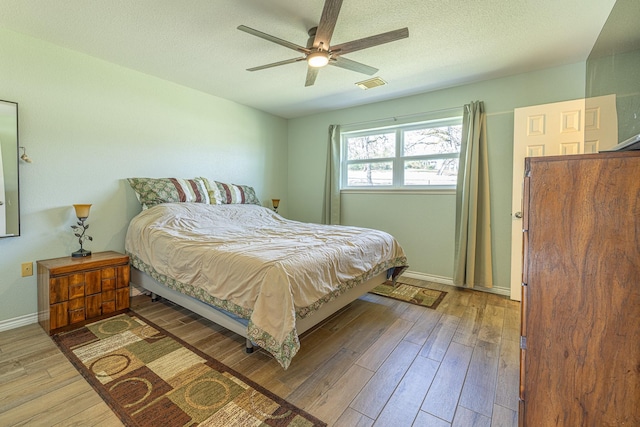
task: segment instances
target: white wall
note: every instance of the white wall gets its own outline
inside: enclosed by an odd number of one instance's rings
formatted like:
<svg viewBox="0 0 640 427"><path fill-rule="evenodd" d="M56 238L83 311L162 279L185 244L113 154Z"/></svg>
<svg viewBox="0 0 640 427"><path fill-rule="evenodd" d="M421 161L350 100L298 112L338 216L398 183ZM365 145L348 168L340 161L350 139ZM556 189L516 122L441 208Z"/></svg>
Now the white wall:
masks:
<svg viewBox="0 0 640 427"><path fill-rule="evenodd" d="M5 30L0 30L0 98L19 103L20 145L25 146L33 164L20 163L21 215L21 237L0 239L0 322L31 317L37 310L36 276L21 278L20 263L68 255L78 248L70 228L74 221L72 203L93 203L88 221L93 240L85 246L92 251L111 250L123 251L126 229L130 219L140 208L132 191L124 179L128 177L184 177L205 176L229 182L252 185L265 206L272 197L287 198L287 124L286 120L228 101ZM286 214L286 204L281 211Z"/></svg>
<svg viewBox="0 0 640 427"><path fill-rule="evenodd" d="M510 275L513 108L584 97L585 79L584 62L555 68L441 90L429 93L289 120L289 197L288 204L290 216L302 221L321 222L328 130L329 124L347 124L432 111L460 106L475 100L484 100L487 115L492 215L492 240L494 247L495 288L508 295ZM412 272L448 279L452 278L454 241L455 195L420 195L391 194L368 195L358 194L342 194L342 219L344 224L382 229L396 236L405 249Z"/></svg>

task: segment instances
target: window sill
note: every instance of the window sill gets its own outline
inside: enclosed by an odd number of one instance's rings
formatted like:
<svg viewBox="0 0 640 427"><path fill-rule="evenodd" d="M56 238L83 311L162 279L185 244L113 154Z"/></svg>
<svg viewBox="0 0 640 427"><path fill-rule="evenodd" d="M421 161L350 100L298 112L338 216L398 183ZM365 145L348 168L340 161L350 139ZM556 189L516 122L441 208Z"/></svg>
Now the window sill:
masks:
<svg viewBox="0 0 640 427"><path fill-rule="evenodd" d="M450 188L426 189L425 188L417 189L409 189L401 188L403 189L387 188L364 188L360 189L341 189L339 194L354 194L387 195L391 194L396 195L456 195L456 188Z"/></svg>

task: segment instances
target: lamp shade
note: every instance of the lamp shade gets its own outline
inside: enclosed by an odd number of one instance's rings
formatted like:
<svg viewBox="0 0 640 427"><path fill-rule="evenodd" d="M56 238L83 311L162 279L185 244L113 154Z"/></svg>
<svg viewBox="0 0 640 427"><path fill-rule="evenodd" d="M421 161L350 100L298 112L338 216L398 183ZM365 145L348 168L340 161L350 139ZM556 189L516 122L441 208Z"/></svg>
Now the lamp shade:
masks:
<svg viewBox="0 0 640 427"><path fill-rule="evenodd" d="M87 218L89 215L90 207L93 205L89 204L74 204L75 211L78 218Z"/></svg>

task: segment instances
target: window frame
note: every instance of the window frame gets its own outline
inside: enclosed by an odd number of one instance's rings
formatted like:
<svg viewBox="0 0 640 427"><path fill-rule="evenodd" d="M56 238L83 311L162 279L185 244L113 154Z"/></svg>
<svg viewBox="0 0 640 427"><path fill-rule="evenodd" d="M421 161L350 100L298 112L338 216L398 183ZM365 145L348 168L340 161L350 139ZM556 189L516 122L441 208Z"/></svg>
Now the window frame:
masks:
<svg viewBox="0 0 640 427"><path fill-rule="evenodd" d="M413 130L457 125L461 127L463 119L462 114L447 117L366 129L343 131L340 136L340 191L349 192L432 192L454 192L458 184L446 185L404 185L405 162L413 160L435 160L455 158L459 159L460 151L451 153L440 153L404 156L402 151L404 147L404 133ZM348 160L348 138L378 135L385 133L395 133L395 157L384 157L369 159ZM391 162L393 166L392 185L362 185L358 186L348 185L348 169L351 164L382 163Z"/></svg>

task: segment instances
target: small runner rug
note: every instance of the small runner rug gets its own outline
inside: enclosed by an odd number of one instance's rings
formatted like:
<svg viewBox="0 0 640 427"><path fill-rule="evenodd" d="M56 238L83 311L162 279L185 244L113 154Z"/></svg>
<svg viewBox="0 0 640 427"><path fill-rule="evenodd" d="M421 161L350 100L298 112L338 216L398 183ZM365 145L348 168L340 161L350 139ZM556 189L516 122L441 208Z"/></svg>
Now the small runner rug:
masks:
<svg viewBox="0 0 640 427"><path fill-rule="evenodd" d="M433 309L436 309L447 293L443 291L430 289L412 285L400 282L396 282L395 287L391 281L386 281L369 292L379 295L411 303Z"/></svg>
<svg viewBox="0 0 640 427"><path fill-rule="evenodd" d="M228 427L235 426L327 426L323 422L282 399L250 380L135 313L130 312L93 323L73 331L56 335L52 338L78 370L127 426L195 426L199 425Z"/></svg>

